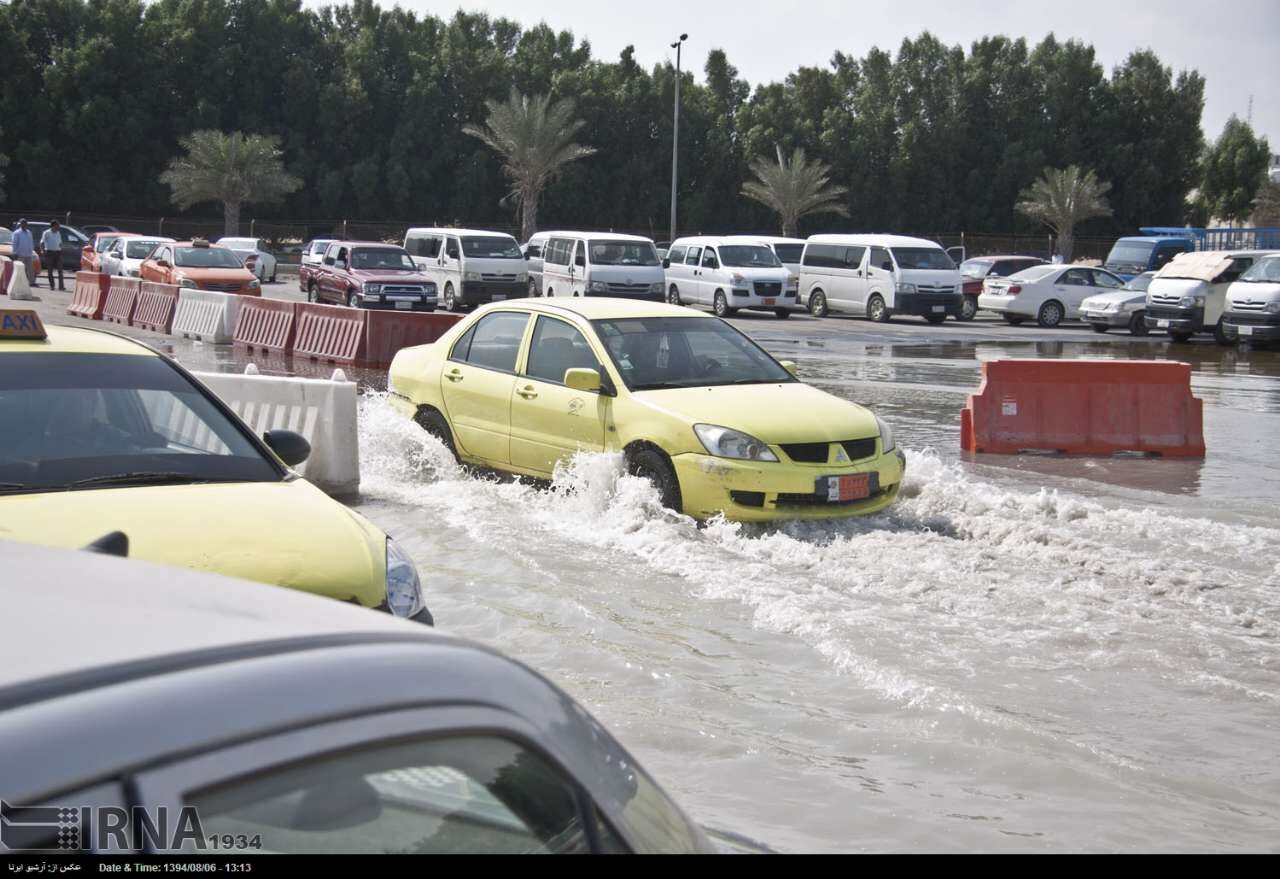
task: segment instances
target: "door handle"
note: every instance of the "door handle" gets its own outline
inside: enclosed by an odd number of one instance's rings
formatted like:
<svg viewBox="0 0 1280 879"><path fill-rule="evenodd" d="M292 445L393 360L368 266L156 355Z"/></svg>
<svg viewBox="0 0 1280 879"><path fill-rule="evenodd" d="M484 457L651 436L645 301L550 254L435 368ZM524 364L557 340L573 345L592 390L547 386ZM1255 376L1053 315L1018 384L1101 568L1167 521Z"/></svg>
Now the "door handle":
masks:
<svg viewBox="0 0 1280 879"><path fill-rule="evenodd" d="M531 400L538 397L537 391L531 386L527 386L516 391L519 395L527 400Z"/></svg>
<svg viewBox="0 0 1280 879"><path fill-rule="evenodd" d="M453 369L445 374L445 378L452 382L458 382L462 381L464 377L460 369Z"/></svg>

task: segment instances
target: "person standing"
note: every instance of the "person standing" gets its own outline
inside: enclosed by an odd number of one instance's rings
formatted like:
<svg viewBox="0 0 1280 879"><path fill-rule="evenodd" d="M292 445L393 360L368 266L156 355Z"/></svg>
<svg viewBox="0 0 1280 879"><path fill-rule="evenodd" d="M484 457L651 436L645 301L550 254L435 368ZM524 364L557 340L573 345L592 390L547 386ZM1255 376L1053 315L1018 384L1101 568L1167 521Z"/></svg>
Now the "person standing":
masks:
<svg viewBox="0 0 1280 879"><path fill-rule="evenodd" d="M58 220L53 220L41 239L41 257L46 267L49 281L50 290L54 289L53 271L56 267L58 275L58 290L65 291L64 278L62 269L63 239Z"/></svg>
<svg viewBox="0 0 1280 879"><path fill-rule="evenodd" d="M24 265L29 286L35 287L36 283L33 261L34 255L34 241L26 219L20 219L17 229L13 233L11 245L13 258Z"/></svg>

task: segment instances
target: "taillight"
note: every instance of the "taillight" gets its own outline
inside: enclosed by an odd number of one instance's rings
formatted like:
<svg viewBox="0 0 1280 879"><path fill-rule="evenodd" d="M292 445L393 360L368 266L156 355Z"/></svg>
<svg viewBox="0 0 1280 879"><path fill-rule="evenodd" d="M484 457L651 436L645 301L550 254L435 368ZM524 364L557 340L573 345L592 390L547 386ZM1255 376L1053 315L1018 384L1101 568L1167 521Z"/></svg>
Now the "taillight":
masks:
<svg viewBox="0 0 1280 879"><path fill-rule="evenodd" d="M1021 286L1014 285L1007 288L1007 293L1010 295L1015 295L1019 294L1022 290Z"/></svg>

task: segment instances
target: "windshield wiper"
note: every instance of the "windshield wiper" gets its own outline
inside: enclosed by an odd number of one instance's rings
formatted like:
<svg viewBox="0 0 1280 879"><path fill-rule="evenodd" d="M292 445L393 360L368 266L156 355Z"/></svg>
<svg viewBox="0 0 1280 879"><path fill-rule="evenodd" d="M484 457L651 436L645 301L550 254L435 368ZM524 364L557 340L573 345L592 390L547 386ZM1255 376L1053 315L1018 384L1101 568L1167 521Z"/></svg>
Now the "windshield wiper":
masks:
<svg viewBox="0 0 1280 879"><path fill-rule="evenodd" d="M67 488L76 488L99 485L134 485L164 483L192 483L214 481L218 481L185 473L173 472L154 472L142 471L136 472L99 476L85 479L70 483Z"/></svg>

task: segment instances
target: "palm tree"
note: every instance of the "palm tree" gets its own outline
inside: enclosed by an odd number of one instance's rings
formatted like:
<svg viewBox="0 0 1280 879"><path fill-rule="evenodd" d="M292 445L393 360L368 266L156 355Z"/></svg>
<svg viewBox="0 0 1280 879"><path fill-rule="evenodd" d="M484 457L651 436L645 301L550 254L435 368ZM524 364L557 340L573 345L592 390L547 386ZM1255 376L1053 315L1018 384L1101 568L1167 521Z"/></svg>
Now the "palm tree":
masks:
<svg viewBox="0 0 1280 879"><path fill-rule="evenodd" d="M572 100L564 99L553 103L549 95L523 96L514 86L505 102L486 101L488 113L484 127L468 123L462 130L485 143L503 158L503 172L512 180L511 194L521 207L523 241L537 232L537 211L542 192L564 165L596 153L594 148L576 143L573 139L586 122L574 118L575 108Z"/></svg>
<svg viewBox="0 0 1280 879"><path fill-rule="evenodd" d="M1042 176L1020 194L1016 209L1029 218L1042 222L1054 232L1057 238L1057 250L1065 262L1071 262L1074 248L1074 228L1079 223L1094 218L1112 216L1112 210L1105 196L1111 189L1111 184L1099 181L1093 170L1083 170L1076 165L1063 169L1046 169Z"/></svg>
<svg viewBox="0 0 1280 879"><path fill-rule="evenodd" d="M779 145L776 164L760 156L749 166L756 179L744 183L741 194L768 207L781 216L783 237L796 237L800 218L817 213L833 213L847 217L850 213L841 201L848 191L845 187L829 185L831 167L818 160L808 161L804 149L796 148L788 162Z"/></svg>
<svg viewBox="0 0 1280 879"><path fill-rule="evenodd" d="M274 203L301 187L303 181L284 170L277 137L231 133L210 130L200 130L192 133L179 142L187 154L172 160L159 180L171 187L173 202L184 210L195 204L212 201L222 203L224 212L224 233L231 237L239 233L240 210L243 203Z"/></svg>

